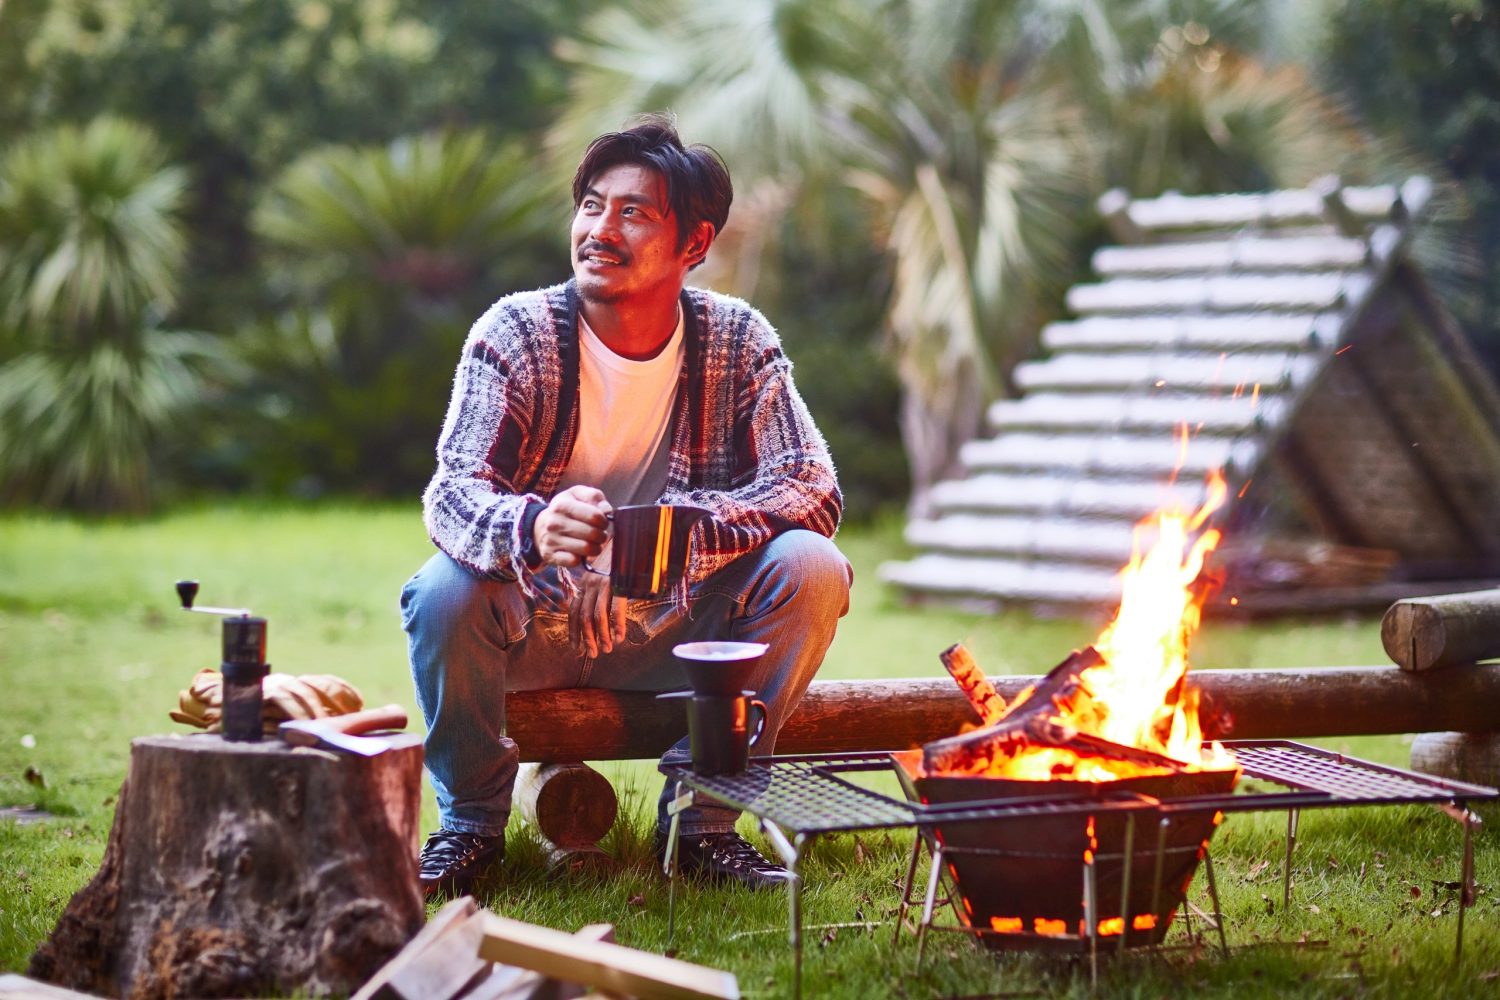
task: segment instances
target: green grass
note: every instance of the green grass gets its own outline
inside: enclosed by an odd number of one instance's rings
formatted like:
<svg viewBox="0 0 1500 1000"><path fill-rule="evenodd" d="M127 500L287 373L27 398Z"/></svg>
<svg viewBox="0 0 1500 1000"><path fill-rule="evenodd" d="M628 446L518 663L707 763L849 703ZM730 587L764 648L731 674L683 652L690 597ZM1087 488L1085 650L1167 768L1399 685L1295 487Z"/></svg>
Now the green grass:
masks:
<svg viewBox="0 0 1500 1000"><path fill-rule="evenodd" d="M116 524L16 515L0 517L0 807L37 804L57 817L36 825L0 820L0 971L19 971L100 860L132 736L178 730L165 714L197 668L218 664L218 621L177 611L172 581L188 575L202 580L201 604L250 606L270 620L269 658L276 670L339 673L360 687L369 703L413 703L396 607L398 587L431 551L415 506L244 507L190 509L143 523ZM1233 953L1227 961L1177 928L1171 940L1191 947L1109 960L1101 968L1101 993L1113 996L1493 996L1500 988L1500 914L1493 887L1500 872L1500 847L1486 827L1478 837L1479 902L1467 915L1466 962L1455 972L1452 953L1456 908L1446 882L1458 876L1458 824L1429 808L1343 810L1304 816L1294 866L1296 886L1290 910L1280 908L1281 816L1232 816L1212 843ZM825 838L806 862L807 996L925 997L1017 992L1062 996L1088 993L1087 968L1067 961L987 955L957 935L934 935L920 972L909 936L892 945L896 889L911 842L907 833ZM1096 635L1101 622L1010 613L992 616L907 608L875 581L875 566L899 551L899 528L891 523L847 531L840 540L858 572L853 604L820 676L854 678L938 675L937 651L962 640L991 672L1038 673ZM485 904L502 913L571 930L594 921L612 922L623 943L658 951L667 947L667 891L649 864L649 818L657 782L649 761L604 765L623 795L622 818L606 843L622 864L616 874L562 879L549 875L529 831L513 828L506 870L486 886ZM679 896L677 947L682 957L732 969L747 996L787 996L791 973L784 896L688 885ZM1206 625L1193 650L1198 667L1381 664L1377 621L1364 619ZM1330 740L1338 748L1401 766L1408 752L1401 736ZM818 927L865 920L882 922L878 930ZM435 816L429 792L423 802L428 827Z"/></svg>

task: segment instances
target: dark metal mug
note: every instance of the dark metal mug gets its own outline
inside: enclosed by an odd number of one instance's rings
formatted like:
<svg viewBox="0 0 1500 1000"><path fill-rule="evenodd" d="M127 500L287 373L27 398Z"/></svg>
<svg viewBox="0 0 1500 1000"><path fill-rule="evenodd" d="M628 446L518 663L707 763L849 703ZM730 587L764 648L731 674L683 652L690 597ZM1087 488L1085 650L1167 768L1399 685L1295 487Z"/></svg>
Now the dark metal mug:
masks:
<svg viewBox="0 0 1500 1000"><path fill-rule="evenodd" d="M661 504L657 505L629 505L615 508L611 516L612 554L610 573L612 592L620 597L649 598L665 593L680 580L685 570L692 527L711 513L705 509L683 504Z"/></svg>
<svg viewBox="0 0 1500 1000"><path fill-rule="evenodd" d="M749 749L757 743L765 731L768 715L765 702L753 698L753 691L734 696L714 696L694 695L687 699L691 759L694 772L701 775L730 775L743 773L748 765ZM750 716L757 711L760 717L752 727Z"/></svg>

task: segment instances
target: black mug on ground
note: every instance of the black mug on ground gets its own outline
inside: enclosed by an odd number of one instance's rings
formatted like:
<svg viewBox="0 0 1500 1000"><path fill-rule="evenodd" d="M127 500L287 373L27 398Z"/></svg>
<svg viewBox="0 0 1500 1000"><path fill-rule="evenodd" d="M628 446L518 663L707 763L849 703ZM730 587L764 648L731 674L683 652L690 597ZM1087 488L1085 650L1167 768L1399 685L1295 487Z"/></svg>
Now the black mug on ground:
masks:
<svg viewBox="0 0 1500 1000"><path fill-rule="evenodd" d="M764 702L753 698L753 692L745 692L737 696L694 695L687 699L692 770L699 775L733 775L742 773L747 769L750 748L757 743L765 731L768 716ZM752 725L751 714L759 714Z"/></svg>

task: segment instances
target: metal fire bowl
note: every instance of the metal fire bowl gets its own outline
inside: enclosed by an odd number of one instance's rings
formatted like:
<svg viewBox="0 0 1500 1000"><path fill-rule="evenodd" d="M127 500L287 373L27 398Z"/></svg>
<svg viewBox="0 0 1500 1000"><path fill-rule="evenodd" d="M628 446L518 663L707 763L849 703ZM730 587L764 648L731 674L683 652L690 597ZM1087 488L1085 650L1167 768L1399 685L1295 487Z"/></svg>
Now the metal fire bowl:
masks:
<svg viewBox="0 0 1500 1000"><path fill-rule="evenodd" d="M992 930L992 918L1020 919L1022 932L983 934L986 945L999 950L1077 951L1087 943L1084 898L1086 852L1092 851L1099 921L1121 917L1127 822L1135 816L1128 909L1132 925L1136 916L1152 913L1157 919L1151 929L1127 929L1126 945L1132 947L1160 943L1184 898L1205 848L1217 825L1217 809L1174 811L1163 833L1160 812L1119 809L1122 802L1140 803L1139 795L1161 800L1227 794L1237 785L1239 770L1193 771L1125 778L1110 782L1034 781L968 776L920 776L921 750L894 754L899 778L909 799L923 803L937 820L932 828L961 897L959 905L964 922L977 929ZM1072 809L1058 815L1011 820L941 820L943 809L1043 801L1071 805L1096 800L1100 810L1081 815ZM1059 934L1036 933L1038 920L1064 927ZM1118 945L1118 934L1100 940Z"/></svg>

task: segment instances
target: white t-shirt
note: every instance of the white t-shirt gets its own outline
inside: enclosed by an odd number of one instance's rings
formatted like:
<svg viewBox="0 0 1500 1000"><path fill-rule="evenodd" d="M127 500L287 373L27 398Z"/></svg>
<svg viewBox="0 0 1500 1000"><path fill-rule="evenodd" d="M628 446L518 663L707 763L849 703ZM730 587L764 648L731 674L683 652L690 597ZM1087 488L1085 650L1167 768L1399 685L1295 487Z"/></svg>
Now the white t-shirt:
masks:
<svg viewBox="0 0 1500 1000"><path fill-rule="evenodd" d="M679 309L678 324L667 344L655 357L640 361L624 358L608 348L580 317L579 430L569 462L558 486L559 491L578 484L600 488L613 506L657 502L666 483L670 444L667 440L672 408L684 359L684 323Z"/></svg>

